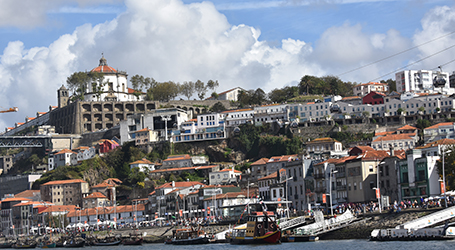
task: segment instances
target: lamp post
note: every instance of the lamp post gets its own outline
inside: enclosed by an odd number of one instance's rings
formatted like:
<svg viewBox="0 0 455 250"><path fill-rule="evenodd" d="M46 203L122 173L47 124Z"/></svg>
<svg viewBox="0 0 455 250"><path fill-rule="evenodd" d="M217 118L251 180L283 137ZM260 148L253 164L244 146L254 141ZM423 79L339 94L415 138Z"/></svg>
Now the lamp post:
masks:
<svg viewBox="0 0 455 250"><path fill-rule="evenodd" d="M375 193L377 192L378 199L379 213L382 213L381 198L379 178L380 171L379 168L379 161L376 163L378 163L376 167L377 169L377 185ZM375 189L374 187L373 189Z"/></svg>
<svg viewBox="0 0 455 250"><path fill-rule="evenodd" d="M330 200L331 216L333 216L333 212L332 197L332 175L338 172L337 170L332 171L332 169L330 170L329 183L329 190Z"/></svg>
<svg viewBox="0 0 455 250"><path fill-rule="evenodd" d="M292 177L290 177L285 180L286 182L286 188L285 193L286 191L286 199L287 215L288 220L291 217L289 216L290 210L289 212L288 193L289 193L288 190L288 181L294 178Z"/></svg>
<svg viewBox="0 0 455 250"><path fill-rule="evenodd" d="M165 124L165 138L166 142L168 140L167 129L167 122L172 120L171 116L169 115L165 115L161 116L161 117Z"/></svg>
<svg viewBox="0 0 455 250"><path fill-rule="evenodd" d="M442 153L443 151L442 162L442 163L443 181L442 179L443 183L443 190L442 190L444 193L444 200L445 206L447 209L448 204L447 203L446 190L445 173L445 153L447 152L450 153L451 151L452 150L446 151L443 148Z"/></svg>

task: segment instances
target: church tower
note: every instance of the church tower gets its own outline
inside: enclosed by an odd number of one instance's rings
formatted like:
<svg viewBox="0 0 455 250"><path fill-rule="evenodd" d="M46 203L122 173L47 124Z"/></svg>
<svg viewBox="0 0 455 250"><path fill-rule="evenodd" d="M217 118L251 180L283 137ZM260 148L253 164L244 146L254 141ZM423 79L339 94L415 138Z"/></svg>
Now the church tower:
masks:
<svg viewBox="0 0 455 250"><path fill-rule="evenodd" d="M58 91L58 107L61 108L67 106L69 98L68 91L68 90L63 84L60 89L59 87Z"/></svg>

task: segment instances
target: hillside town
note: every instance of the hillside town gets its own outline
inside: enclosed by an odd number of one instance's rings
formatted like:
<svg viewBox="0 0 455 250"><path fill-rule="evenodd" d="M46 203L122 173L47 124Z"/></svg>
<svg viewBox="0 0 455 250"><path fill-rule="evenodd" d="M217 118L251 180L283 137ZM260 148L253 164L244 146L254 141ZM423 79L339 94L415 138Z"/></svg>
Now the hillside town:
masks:
<svg viewBox="0 0 455 250"><path fill-rule="evenodd" d="M35 234L45 227L68 229L79 227L103 228L148 225L181 220L202 220L206 222L235 221L242 217L246 206L265 203L269 209L286 218L308 215L317 209L325 214L341 213L347 208L360 206L380 211L407 204L424 206L433 200L440 205L450 201L454 182L452 153L455 142L455 73L426 70L407 70L396 73L394 90L385 82L372 82L352 85L352 96L321 95L302 101L264 102L256 105L238 106L239 97L249 91L238 87L200 99L158 101L147 96L147 91L128 87L128 74L108 65L103 55L98 65L84 75L101 75L101 80L84 82L86 90L76 98L71 86L63 86L57 90L58 104L45 112L37 111L36 115L5 129L0 138L2 153L0 157L1 213L0 232L4 235ZM259 128L257 143L245 142ZM348 134L346 141L331 135ZM366 136L356 141L352 140L359 132ZM34 162L26 159L37 158Z"/></svg>

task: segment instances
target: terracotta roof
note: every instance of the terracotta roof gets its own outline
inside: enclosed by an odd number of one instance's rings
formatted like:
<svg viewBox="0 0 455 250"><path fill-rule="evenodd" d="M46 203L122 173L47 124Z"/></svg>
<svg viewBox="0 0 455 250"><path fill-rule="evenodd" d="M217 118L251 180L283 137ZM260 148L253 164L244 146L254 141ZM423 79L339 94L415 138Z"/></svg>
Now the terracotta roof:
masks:
<svg viewBox="0 0 455 250"><path fill-rule="evenodd" d="M317 138L309 142L306 143L309 144L316 143L331 142L340 142L334 139L329 137L324 137L326 138Z"/></svg>
<svg viewBox="0 0 455 250"><path fill-rule="evenodd" d="M100 65L102 66L99 66L91 70L91 72L109 73L118 73L116 72L118 71L113 68L109 66L105 65Z"/></svg>
<svg viewBox="0 0 455 250"><path fill-rule="evenodd" d="M431 142L419 147L416 148L419 149L423 149L427 148L436 147L440 145L453 145L455 144L455 140L453 139L449 139L445 138L447 139L442 139L432 142Z"/></svg>
<svg viewBox="0 0 455 250"><path fill-rule="evenodd" d="M102 188L109 187L113 187L114 185L108 183L102 182L104 183L101 183L91 187L92 188Z"/></svg>
<svg viewBox="0 0 455 250"><path fill-rule="evenodd" d="M117 178L109 178L105 180L104 179L103 183L106 183L116 186L124 182L122 182L122 181Z"/></svg>
<svg viewBox="0 0 455 250"><path fill-rule="evenodd" d="M33 201L30 199L20 197L16 197L14 198L6 198L1 201L2 202L7 202L22 201Z"/></svg>
<svg viewBox="0 0 455 250"><path fill-rule="evenodd" d="M398 130L415 130L418 128L408 125L406 125L402 127L397 129Z"/></svg>
<svg viewBox="0 0 455 250"><path fill-rule="evenodd" d="M169 161L184 160L188 160L192 158L187 154L185 155L174 155L168 156L168 158L162 162Z"/></svg>
<svg viewBox="0 0 455 250"><path fill-rule="evenodd" d="M394 140L412 140L414 139L410 137L409 134L390 134L392 135L388 135L377 138L371 142L378 142Z"/></svg>
<svg viewBox="0 0 455 250"><path fill-rule="evenodd" d="M330 158L322 162L315 164L316 165L322 165L326 163L331 164L331 163L336 164L339 160L340 159Z"/></svg>
<svg viewBox="0 0 455 250"><path fill-rule="evenodd" d="M143 132L152 131L147 127L140 130L134 132L136 133L139 132Z"/></svg>
<svg viewBox="0 0 455 250"><path fill-rule="evenodd" d="M429 127L425 128L425 130L430 129L436 129L442 126L450 126L455 124L452 122L442 122L444 123L439 123Z"/></svg>
<svg viewBox="0 0 455 250"><path fill-rule="evenodd" d="M119 206L99 207L73 210L68 213L66 217L74 217L78 216L82 214L82 216L90 216L98 214L99 215L105 214L124 213L138 211L144 211L145 209L145 205L143 204L138 204L137 206L135 205L127 205Z"/></svg>
<svg viewBox="0 0 455 250"><path fill-rule="evenodd" d="M356 157L357 159L368 160L381 160L390 156L387 151L382 151L375 150L371 151L367 151L363 153Z"/></svg>
<svg viewBox="0 0 455 250"><path fill-rule="evenodd" d="M233 170L230 168L226 168L228 169L224 169L218 172L229 172ZM241 173L241 171L237 170L234 169L234 171L233 169L234 173Z"/></svg>
<svg viewBox="0 0 455 250"><path fill-rule="evenodd" d="M30 201L26 202L22 202L14 205L13 207L22 206L37 205L37 206L46 204L45 202L37 201ZM53 203L46 203L50 205Z"/></svg>
<svg viewBox="0 0 455 250"><path fill-rule="evenodd" d="M225 113L238 112L251 111L254 109L250 108L245 108L247 109L241 109L231 110L227 110L220 113Z"/></svg>
<svg viewBox="0 0 455 250"><path fill-rule="evenodd" d="M174 182L174 186L175 188L179 188L190 187L195 185L199 185L203 186L203 184L199 182L195 181L189 181L185 182ZM171 188L172 188L172 182L168 182L154 189Z"/></svg>
<svg viewBox="0 0 455 250"><path fill-rule="evenodd" d="M51 185L59 185L64 184L81 183L87 183L87 182L81 179L71 179L69 180L63 180L51 181L41 185L44 185L42 186Z"/></svg>
<svg viewBox="0 0 455 250"><path fill-rule="evenodd" d="M48 207L46 207L48 208L40 212L40 214L45 213L59 212L63 212L68 211L68 212L75 211L77 207L74 205L52 205Z"/></svg>
<svg viewBox="0 0 455 250"><path fill-rule="evenodd" d="M362 151L375 151L375 149L371 148L373 147L367 146L355 146L358 148Z"/></svg>
<svg viewBox="0 0 455 250"><path fill-rule="evenodd" d="M85 199L89 199L102 198L106 198L107 200L107 197L101 193L99 192L96 192L92 193L89 195L83 198Z"/></svg>
<svg viewBox="0 0 455 250"><path fill-rule="evenodd" d="M258 160L251 164L250 166L260 165L264 165L270 160L267 158L262 158Z"/></svg>
<svg viewBox="0 0 455 250"><path fill-rule="evenodd" d="M345 97L341 99L343 100L348 100L361 99L361 97L359 96L351 96L349 97Z"/></svg>
<svg viewBox="0 0 455 250"><path fill-rule="evenodd" d="M271 174L264 177L258 179L257 181L259 181L269 179L277 178L277 172L275 172Z"/></svg>
<svg viewBox="0 0 455 250"><path fill-rule="evenodd" d="M285 162L290 161L295 158L297 158L298 155L296 154L294 155L288 155L278 156L274 156L269 159L268 163L275 162L283 162L283 161Z"/></svg>
<svg viewBox="0 0 455 250"><path fill-rule="evenodd" d="M149 164L149 165L153 164L152 162L144 158L145 159L139 160L138 160L129 164L129 165L140 164Z"/></svg>
<svg viewBox="0 0 455 250"><path fill-rule="evenodd" d="M387 131L385 132L375 132L375 136L382 136L392 134L395 132L393 131Z"/></svg>
<svg viewBox="0 0 455 250"><path fill-rule="evenodd" d="M23 198L32 197L36 195L34 194L40 194L40 190L26 190L24 191L14 195L14 197L19 198Z"/></svg>
<svg viewBox="0 0 455 250"><path fill-rule="evenodd" d="M67 149L64 149L54 154L55 155L63 154L68 153L73 154L77 154L77 153L71 150Z"/></svg>
<svg viewBox="0 0 455 250"><path fill-rule="evenodd" d="M152 192L147 195L151 196L149 195L153 195L157 192L155 191Z"/></svg>

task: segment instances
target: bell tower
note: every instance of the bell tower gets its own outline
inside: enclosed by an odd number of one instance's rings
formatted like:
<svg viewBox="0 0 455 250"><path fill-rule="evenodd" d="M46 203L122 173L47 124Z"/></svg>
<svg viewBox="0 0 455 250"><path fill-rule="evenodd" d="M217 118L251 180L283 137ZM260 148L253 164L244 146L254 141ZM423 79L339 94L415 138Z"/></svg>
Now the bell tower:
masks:
<svg viewBox="0 0 455 250"><path fill-rule="evenodd" d="M69 99L68 90L63 84L60 89L59 87L58 91L58 107L61 108L67 106Z"/></svg>

